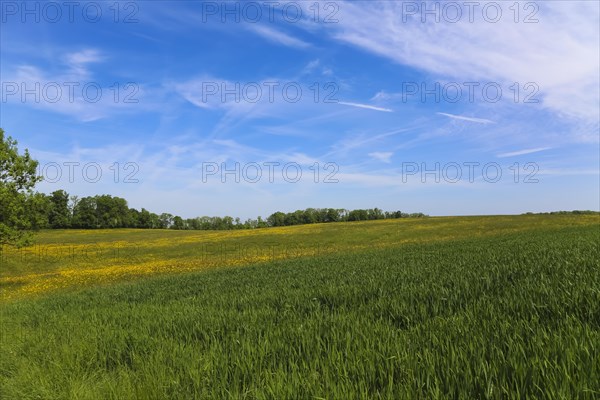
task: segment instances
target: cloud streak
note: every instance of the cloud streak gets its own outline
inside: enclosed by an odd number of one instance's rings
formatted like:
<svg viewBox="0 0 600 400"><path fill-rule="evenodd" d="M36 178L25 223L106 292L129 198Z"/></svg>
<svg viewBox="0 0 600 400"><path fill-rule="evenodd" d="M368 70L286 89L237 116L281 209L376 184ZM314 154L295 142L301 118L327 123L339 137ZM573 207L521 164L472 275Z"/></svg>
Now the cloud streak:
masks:
<svg viewBox="0 0 600 400"><path fill-rule="evenodd" d="M337 103L340 104L354 107L372 110L383 112L392 112L394 111L388 108L379 107L371 105L359 103L349 102L343 102L341 101Z"/></svg>
<svg viewBox="0 0 600 400"><path fill-rule="evenodd" d="M452 119L471 122L479 123L484 124L492 124L496 122L490 120L481 118L469 117L447 113L438 112L437 114L440 115L448 117Z"/></svg>
<svg viewBox="0 0 600 400"><path fill-rule="evenodd" d="M512 152L502 153L497 155L498 158L503 158L517 156L535 153L551 149L551 147L542 147L538 148L534 148L521 150Z"/></svg>
<svg viewBox="0 0 600 400"><path fill-rule="evenodd" d="M264 38L274 43L280 44L289 47L304 49L311 47L309 43L305 42L300 39L296 38L278 30L264 26L252 26L251 31Z"/></svg>
<svg viewBox="0 0 600 400"><path fill-rule="evenodd" d="M96 82L92 81L92 74L86 67L86 63L91 61L72 63L63 74L52 74L35 66L29 65L18 66L14 71L10 71L5 82L13 87L21 87L32 88L31 96L27 97L22 93L6 96L5 103L14 104L22 104L28 107L71 116L76 119L85 122L98 120L113 114L118 111L131 111L136 108L137 103L117 102L110 94L110 88L102 87ZM132 87L136 92L134 98L142 95L143 89L136 85ZM88 84L93 84L96 91L87 91L83 89ZM48 87L53 87L52 91L44 90Z"/></svg>
<svg viewBox="0 0 600 400"><path fill-rule="evenodd" d="M393 153L391 152L372 152L368 154L368 155L373 158L380 161L385 163L389 163L391 162L390 158L392 157Z"/></svg>

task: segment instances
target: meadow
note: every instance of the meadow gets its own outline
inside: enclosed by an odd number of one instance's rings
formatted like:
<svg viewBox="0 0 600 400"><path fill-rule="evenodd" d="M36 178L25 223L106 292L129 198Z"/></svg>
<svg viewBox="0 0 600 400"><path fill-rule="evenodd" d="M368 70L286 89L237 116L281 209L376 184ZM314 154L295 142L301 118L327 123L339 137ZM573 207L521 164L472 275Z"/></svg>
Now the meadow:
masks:
<svg viewBox="0 0 600 400"><path fill-rule="evenodd" d="M525 399L600 399L600 217L596 215L525 215L521 216L452 217L321 224L240 231L100 230L43 231L34 247L18 250L4 248L0 256L1 317L0 338L0 398L13 399L355 399Z"/></svg>

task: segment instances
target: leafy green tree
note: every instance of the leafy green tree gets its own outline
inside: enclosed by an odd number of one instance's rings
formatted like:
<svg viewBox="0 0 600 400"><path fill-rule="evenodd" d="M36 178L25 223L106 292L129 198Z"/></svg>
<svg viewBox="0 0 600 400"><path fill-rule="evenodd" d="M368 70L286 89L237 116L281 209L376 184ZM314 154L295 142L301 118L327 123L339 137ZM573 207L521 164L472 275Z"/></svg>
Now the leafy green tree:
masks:
<svg viewBox="0 0 600 400"><path fill-rule="evenodd" d="M301 219L303 224L309 224L316 223L318 220L318 215L315 209L313 208L308 208L302 211L302 217Z"/></svg>
<svg viewBox="0 0 600 400"><path fill-rule="evenodd" d="M230 216L226 216L222 218L221 223L221 229L229 230L234 228L234 218Z"/></svg>
<svg viewBox="0 0 600 400"><path fill-rule="evenodd" d="M73 195L75 196L70 196L69 201L69 211L72 219L74 212L74 210L76 206L79 202L80 201L79 196Z"/></svg>
<svg viewBox="0 0 600 400"><path fill-rule="evenodd" d="M167 229L170 228L173 223L173 215L169 213L162 213L159 218L159 227L163 229Z"/></svg>
<svg viewBox="0 0 600 400"><path fill-rule="evenodd" d="M175 216L173 219L173 223L171 227L173 229L178 230L182 230L186 229L185 223L183 219L179 216Z"/></svg>
<svg viewBox="0 0 600 400"><path fill-rule="evenodd" d="M71 221L71 212L69 208L69 196L67 192L63 190L56 190L49 196L50 206L48 214L48 221L51 228L60 229L69 228Z"/></svg>
<svg viewBox="0 0 600 400"><path fill-rule="evenodd" d="M125 199L108 195L95 196L96 206L96 214L99 228L118 228L126 226L129 220L129 208Z"/></svg>
<svg viewBox="0 0 600 400"><path fill-rule="evenodd" d="M140 215L141 213L137 209L131 208L130 208L128 212L128 215L127 222L125 226L131 228L142 228L139 224Z"/></svg>
<svg viewBox="0 0 600 400"><path fill-rule="evenodd" d="M50 227L48 216L52 207L50 197L42 193L34 193L26 199L26 208L29 220L30 220L32 229L36 230L41 229L46 229Z"/></svg>
<svg viewBox="0 0 600 400"><path fill-rule="evenodd" d="M87 229L98 228L98 220L96 212L96 199L93 197L85 197L80 199L74 207L72 223L73 227Z"/></svg>
<svg viewBox="0 0 600 400"><path fill-rule="evenodd" d="M297 225L303 223L303 211L299 210L296 210L296 211L285 214L284 224L287 226Z"/></svg>
<svg viewBox="0 0 600 400"><path fill-rule="evenodd" d="M268 222L263 220L262 217L259 216L256 221L256 228L263 228L268 227Z"/></svg>
<svg viewBox="0 0 600 400"><path fill-rule="evenodd" d="M188 227L188 229L197 230L201 229L201 223L199 218L189 218L187 219L186 220L186 224Z"/></svg>
<svg viewBox="0 0 600 400"><path fill-rule="evenodd" d="M327 208L327 221L325 222L335 222L339 221L340 217L340 211L336 209L329 208L328 210Z"/></svg>
<svg viewBox="0 0 600 400"><path fill-rule="evenodd" d="M269 226L284 226L285 224L285 216L287 215L281 212L275 212L267 218L267 222Z"/></svg>
<svg viewBox="0 0 600 400"><path fill-rule="evenodd" d="M156 213L150 213L150 225L149 227L153 229L157 229L161 227L161 223L160 218Z"/></svg>
<svg viewBox="0 0 600 400"><path fill-rule="evenodd" d="M20 156L17 146L18 142L10 137L5 137L4 130L0 128L0 245L11 245L22 246L31 243L32 237L31 230L37 227L36 217L31 215L32 205L40 205L40 198L34 198L33 189L36 183L43 179L36 173L38 162L31 157L27 149Z"/></svg>
<svg viewBox="0 0 600 400"><path fill-rule="evenodd" d="M138 226L141 228L152 228L152 226L151 213L147 210L144 208L142 208L138 216Z"/></svg>
<svg viewBox="0 0 600 400"><path fill-rule="evenodd" d="M371 209L367 210L368 216L368 220L375 220L382 219L385 217L381 209L375 208L376 209Z"/></svg>

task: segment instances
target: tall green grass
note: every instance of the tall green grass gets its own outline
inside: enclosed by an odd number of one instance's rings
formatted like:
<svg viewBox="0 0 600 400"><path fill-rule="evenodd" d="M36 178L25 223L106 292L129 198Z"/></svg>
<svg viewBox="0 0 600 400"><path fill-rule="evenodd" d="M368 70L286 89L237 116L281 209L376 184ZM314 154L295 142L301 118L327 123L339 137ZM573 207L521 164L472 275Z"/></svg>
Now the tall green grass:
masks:
<svg viewBox="0 0 600 400"><path fill-rule="evenodd" d="M591 399L600 398L600 233L597 225L559 227L548 225L524 232L509 232L491 237L472 232L471 238L407 244L355 253L346 252L272 262L260 265L169 276L14 301L2 305L0 376L0 397L8 399L224 399L432 399Z"/></svg>

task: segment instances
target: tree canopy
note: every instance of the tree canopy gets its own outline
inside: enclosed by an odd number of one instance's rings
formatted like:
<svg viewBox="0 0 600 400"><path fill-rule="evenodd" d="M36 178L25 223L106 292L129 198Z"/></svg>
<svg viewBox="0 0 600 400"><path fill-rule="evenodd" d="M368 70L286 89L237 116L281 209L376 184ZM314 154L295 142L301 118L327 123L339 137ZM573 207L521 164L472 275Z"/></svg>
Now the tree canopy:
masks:
<svg viewBox="0 0 600 400"><path fill-rule="evenodd" d="M43 198L33 192L34 185L42 179L37 174L38 162L32 159L27 148L22 155L18 152L17 141L9 136L5 138L5 132L0 127L0 245L6 244L20 246L28 244L31 240L31 230L37 228L43 224L43 215L47 212Z"/></svg>

